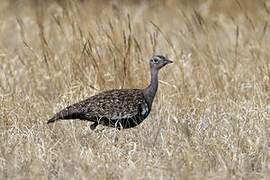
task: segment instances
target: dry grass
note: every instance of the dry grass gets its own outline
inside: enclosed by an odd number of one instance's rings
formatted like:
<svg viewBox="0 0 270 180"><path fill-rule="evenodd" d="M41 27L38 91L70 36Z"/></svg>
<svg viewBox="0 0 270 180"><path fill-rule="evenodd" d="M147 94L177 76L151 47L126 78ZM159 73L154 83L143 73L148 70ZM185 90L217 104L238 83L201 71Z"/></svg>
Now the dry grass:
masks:
<svg viewBox="0 0 270 180"><path fill-rule="evenodd" d="M169 1L148 3L135 1L127 3L99 1L95 2L55 1L4 1L0 1L0 163L0 179L225 179L270 179L270 173L270 33L269 29L270 7L269 1L221 1L214 3L207 1L198 4L194 1ZM149 80L148 59L155 53L166 54L176 62L162 70L159 91L150 117L134 129L117 132L113 129L100 126L94 133L90 130L88 122L66 121L48 126L45 121L60 108L103 90L112 88L145 87ZM119 139L117 143L112 142L115 132Z"/></svg>

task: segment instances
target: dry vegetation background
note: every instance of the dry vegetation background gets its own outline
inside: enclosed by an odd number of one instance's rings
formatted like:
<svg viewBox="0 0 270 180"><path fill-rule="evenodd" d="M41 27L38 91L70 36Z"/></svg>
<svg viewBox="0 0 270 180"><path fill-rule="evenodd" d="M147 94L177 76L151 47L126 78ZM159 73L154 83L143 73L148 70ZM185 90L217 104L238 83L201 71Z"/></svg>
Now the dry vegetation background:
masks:
<svg viewBox="0 0 270 180"><path fill-rule="evenodd" d="M270 179L270 31L269 27L270 13L270 1L246 1L242 0L174 1L77 1L65 0L32 1L0 0L0 179ZM95 131L91 131L87 122L76 121L64 121L48 126L45 121L59 109L103 90L115 88L141 88L147 85L149 78L148 60L154 53L167 54L175 63L163 69L160 75L160 87L150 116L139 126L133 129L117 132L112 128L100 127ZM119 141L113 143L113 137L116 132Z"/></svg>

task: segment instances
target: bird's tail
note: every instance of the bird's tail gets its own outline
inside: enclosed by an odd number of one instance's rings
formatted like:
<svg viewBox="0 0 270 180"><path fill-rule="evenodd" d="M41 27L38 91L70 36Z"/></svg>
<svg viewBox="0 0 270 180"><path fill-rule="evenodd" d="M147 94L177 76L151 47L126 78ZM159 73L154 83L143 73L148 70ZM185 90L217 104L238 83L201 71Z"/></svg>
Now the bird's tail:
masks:
<svg viewBox="0 0 270 180"><path fill-rule="evenodd" d="M68 111L64 109L64 110L61 111L57 113L51 118L47 121L47 124L53 123L62 119L70 119L68 118L69 116L69 112Z"/></svg>
<svg viewBox="0 0 270 180"><path fill-rule="evenodd" d="M53 123L58 120L60 119L56 116L54 116L48 120L47 123L48 124Z"/></svg>
<svg viewBox="0 0 270 180"><path fill-rule="evenodd" d="M81 114L75 111L68 109L70 108L65 108L67 109L64 109L61 111L57 113L51 118L47 121L47 124L53 123L57 121L67 119L67 120L70 119L84 119L84 118L83 114Z"/></svg>

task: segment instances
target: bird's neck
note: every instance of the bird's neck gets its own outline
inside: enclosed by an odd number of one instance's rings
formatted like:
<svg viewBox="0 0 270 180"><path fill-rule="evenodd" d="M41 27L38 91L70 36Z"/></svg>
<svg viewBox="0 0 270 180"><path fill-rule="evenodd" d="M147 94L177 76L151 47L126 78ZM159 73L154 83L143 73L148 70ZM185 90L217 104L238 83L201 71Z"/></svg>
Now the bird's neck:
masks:
<svg viewBox="0 0 270 180"><path fill-rule="evenodd" d="M146 100L149 106L151 107L155 96L158 88L158 70L154 68L152 69L151 70L151 80L149 86L145 88L143 92Z"/></svg>

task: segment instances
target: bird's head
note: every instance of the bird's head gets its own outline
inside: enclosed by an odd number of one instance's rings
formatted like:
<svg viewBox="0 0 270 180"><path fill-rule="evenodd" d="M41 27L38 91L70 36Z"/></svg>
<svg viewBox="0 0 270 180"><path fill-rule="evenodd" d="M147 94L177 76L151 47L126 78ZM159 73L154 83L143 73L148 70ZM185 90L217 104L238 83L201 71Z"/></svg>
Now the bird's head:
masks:
<svg viewBox="0 0 270 180"><path fill-rule="evenodd" d="M161 55L154 55L150 60L150 65L151 69L155 69L158 70L162 68L163 67L168 64L173 63L174 62L165 57Z"/></svg>

